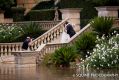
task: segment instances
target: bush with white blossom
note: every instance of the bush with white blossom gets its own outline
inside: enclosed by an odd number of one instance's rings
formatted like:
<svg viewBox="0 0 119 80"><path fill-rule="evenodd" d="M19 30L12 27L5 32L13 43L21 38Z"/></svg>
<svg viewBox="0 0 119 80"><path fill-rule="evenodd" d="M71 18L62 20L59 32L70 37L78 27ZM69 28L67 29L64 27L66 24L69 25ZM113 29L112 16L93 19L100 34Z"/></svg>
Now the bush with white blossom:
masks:
<svg viewBox="0 0 119 80"><path fill-rule="evenodd" d="M0 42L11 42L16 41L16 40L20 35L21 37L22 32L23 34L22 28L17 25L13 24L12 25L4 24L0 24Z"/></svg>
<svg viewBox="0 0 119 80"><path fill-rule="evenodd" d="M80 66L83 66L81 65L88 67L103 68L112 68L119 67L119 34L117 34L108 39L103 36L102 37L102 38L97 37L97 43L98 43L95 48L94 48L92 53L89 53L92 55L89 57L87 57L85 61L81 62Z"/></svg>

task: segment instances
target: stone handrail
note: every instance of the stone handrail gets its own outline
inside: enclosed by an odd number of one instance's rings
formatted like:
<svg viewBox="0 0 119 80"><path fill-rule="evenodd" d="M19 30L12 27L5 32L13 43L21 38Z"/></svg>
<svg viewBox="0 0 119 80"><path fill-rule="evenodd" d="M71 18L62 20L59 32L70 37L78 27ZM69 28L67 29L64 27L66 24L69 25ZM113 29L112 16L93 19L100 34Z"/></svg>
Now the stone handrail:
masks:
<svg viewBox="0 0 119 80"><path fill-rule="evenodd" d="M77 39L78 37L79 39L80 35L84 34L86 32L91 30L90 23L87 25L76 34L66 43L47 43L40 51L36 51L37 54L38 52L37 56L37 60L36 60L38 64L40 60L41 61L44 55L49 53L53 53L55 50L67 45L69 46L73 44Z"/></svg>
<svg viewBox="0 0 119 80"><path fill-rule="evenodd" d="M0 56L6 56L11 55L11 52L23 50L21 49L22 43L0 43Z"/></svg>
<svg viewBox="0 0 119 80"><path fill-rule="evenodd" d="M33 51L34 50L38 48L38 46L41 46L39 45L49 43L54 40L61 35L62 32L64 28L64 23L69 19L66 19L64 20L57 25L52 28L39 37L34 40L30 43L29 49Z"/></svg>
<svg viewBox="0 0 119 80"><path fill-rule="evenodd" d="M66 43L62 43L50 44L46 44L41 50L36 53L38 53L37 58L37 63L42 60L43 56L48 53L53 53L55 50L60 48L66 45L69 45L67 46L74 44L74 43L77 39L78 38L83 34L86 32L91 30L90 23L87 25L82 29L75 35ZM118 25L119 28L119 20L116 20L114 24Z"/></svg>
<svg viewBox="0 0 119 80"><path fill-rule="evenodd" d="M18 51L20 51L21 50L22 42L18 42L20 43L0 43L0 55L4 55L2 56L7 55L5 56L10 55L11 55L11 52ZM60 22L61 21L33 21L31 22L39 23L37 24L41 25L44 30L49 30L50 29ZM14 25L19 25L28 24L30 22L32 21L26 21L27 22L21 22L7 23L0 23L7 26Z"/></svg>
<svg viewBox="0 0 119 80"><path fill-rule="evenodd" d="M26 21L22 22L18 22L6 23L0 23L0 24L8 26L15 25L21 26L24 25L31 23L31 22L34 23L38 24L43 30L49 30L50 29L59 23L61 21Z"/></svg>

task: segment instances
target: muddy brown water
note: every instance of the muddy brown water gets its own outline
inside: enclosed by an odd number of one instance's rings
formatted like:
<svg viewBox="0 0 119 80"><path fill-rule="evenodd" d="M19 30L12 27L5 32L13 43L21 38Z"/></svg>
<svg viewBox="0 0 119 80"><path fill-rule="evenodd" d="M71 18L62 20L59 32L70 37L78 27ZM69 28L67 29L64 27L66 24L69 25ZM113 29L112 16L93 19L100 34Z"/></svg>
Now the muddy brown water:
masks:
<svg viewBox="0 0 119 80"><path fill-rule="evenodd" d="M47 67L40 65L41 66L33 65L24 65L8 64L0 64L0 80L119 80L119 70L117 69L102 69L98 70L100 69L96 69L80 68L61 68Z"/></svg>

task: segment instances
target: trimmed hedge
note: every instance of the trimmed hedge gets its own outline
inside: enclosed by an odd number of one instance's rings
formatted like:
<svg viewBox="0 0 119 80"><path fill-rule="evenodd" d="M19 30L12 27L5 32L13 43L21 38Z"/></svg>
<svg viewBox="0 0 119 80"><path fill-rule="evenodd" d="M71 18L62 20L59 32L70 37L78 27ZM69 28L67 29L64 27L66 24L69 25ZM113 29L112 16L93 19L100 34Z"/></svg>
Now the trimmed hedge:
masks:
<svg viewBox="0 0 119 80"><path fill-rule="evenodd" d="M50 21L48 20L53 20L55 15L55 10L54 9L50 9L48 10L31 10L27 16L28 17L30 21L36 21L47 20Z"/></svg>
<svg viewBox="0 0 119 80"><path fill-rule="evenodd" d="M24 19L24 14L25 8L21 7L12 7L13 19L13 21L23 21Z"/></svg>
<svg viewBox="0 0 119 80"><path fill-rule="evenodd" d="M45 1L41 2L32 9L33 10L35 10L46 9L50 9L54 7L54 1L53 0L49 1Z"/></svg>
<svg viewBox="0 0 119 80"><path fill-rule="evenodd" d="M95 6L91 1L85 0L61 0L57 6L62 9L65 8L83 8L80 15L81 17L81 28L82 28L87 24L89 20L97 16L97 12L95 8L93 7Z"/></svg>

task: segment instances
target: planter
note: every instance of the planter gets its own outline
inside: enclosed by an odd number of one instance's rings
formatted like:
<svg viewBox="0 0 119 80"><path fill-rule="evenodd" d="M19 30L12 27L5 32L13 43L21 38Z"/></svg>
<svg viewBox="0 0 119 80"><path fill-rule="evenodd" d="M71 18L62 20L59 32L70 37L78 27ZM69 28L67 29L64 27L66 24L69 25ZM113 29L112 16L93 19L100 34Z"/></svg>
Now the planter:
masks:
<svg viewBox="0 0 119 80"><path fill-rule="evenodd" d="M118 18L118 14L119 6L102 6L100 7L95 7L98 12L98 16L103 16L106 17L104 16L109 17Z"/></svg>
<svg viewBox="0 0 119 80"><path fill-rule="evenodd" d="M67 22L71 22L70 23L75 25L74 29L75 29L76 32L80 30L80 10L81 12L82 8L67 8L65 9L60 9L60 11L62 14L62 18L63 20L69 18L69 21Z"/></svg>

